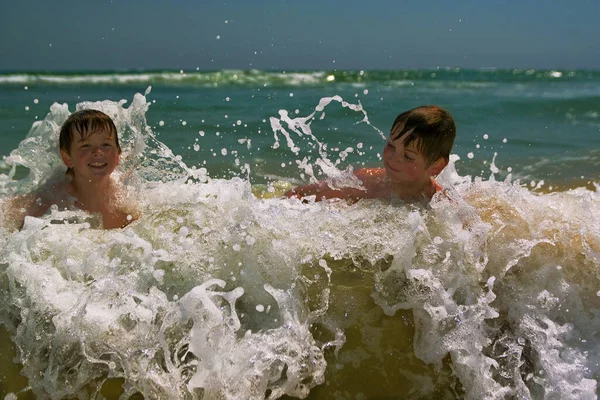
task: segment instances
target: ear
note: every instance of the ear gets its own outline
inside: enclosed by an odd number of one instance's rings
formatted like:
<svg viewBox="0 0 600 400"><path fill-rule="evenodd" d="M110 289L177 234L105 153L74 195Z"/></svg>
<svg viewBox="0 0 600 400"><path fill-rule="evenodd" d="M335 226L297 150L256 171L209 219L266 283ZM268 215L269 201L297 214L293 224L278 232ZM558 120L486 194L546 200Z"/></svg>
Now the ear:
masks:
<svg viewBox="0 0 600 400"><path fill-rule="evenodd" d="M429 171L430 176L436 176L448 165L448 161L443 157L441 157L433 163L431 165L428 169Z"/></svg>
<svg viewBox="0 0 600 400"><path fill-rule="evenodd" d="M69 154L64 150L60 150L61 157L63 162L68 168L72 168L73 166L73 162Z"/></svg>

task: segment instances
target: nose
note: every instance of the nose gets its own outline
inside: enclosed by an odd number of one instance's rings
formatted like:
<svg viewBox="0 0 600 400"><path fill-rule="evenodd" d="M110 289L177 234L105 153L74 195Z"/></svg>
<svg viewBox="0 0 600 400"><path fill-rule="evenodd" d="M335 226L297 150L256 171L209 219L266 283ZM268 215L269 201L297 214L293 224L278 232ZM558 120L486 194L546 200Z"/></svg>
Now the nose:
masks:
<svg viewBox="0 0 600 400"><path fill-rule="evenodd" d="M99 145L98 147L94 147L92 150L92 154L95 155L102 155L103 153L103 151L101 147Z"/></svg>

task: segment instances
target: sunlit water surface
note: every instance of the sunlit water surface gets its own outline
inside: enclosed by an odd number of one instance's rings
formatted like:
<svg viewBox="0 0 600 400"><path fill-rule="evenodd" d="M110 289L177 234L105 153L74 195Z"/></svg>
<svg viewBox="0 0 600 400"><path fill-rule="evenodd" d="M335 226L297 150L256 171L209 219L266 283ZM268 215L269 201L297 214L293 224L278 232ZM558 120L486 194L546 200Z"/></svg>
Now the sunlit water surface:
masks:
<svg viewBox="0 0 600 400"><path fill-rule="evenodd" d="M215 180L204 167L190 167L157 139L145 120L149 102L139 93L129 106L109 101L79 104L78 108L98 107L116 119L124 151L120 172L137 171L128 181L142 209L142 217L123 230L98 230L85 212L52 210L42 218L27 218L21 231L0 227L0 321L15 346L2 348L3 365L16 354L17 365L4 367L0 392L40 398L87 398L144 396L150 398L256 399L290 397L326 399L446 398L491 399L517 398L596 399L600 374L600 201L597 191L581 188L563 192L534 193L508 177L496 181L492 159L488 179L460 176L454 167L461 162L456 155L439 180L449 190L426 206L405 204L399 201L309 202L282 198L290 182L251 185L252 167L239 162L239 177ZM368 125L368 116L361 106L334 97L321 99L313 114L299 116L283 111L270 124L274 133L273 146L286 149L308 179L318 171L343 181L352 175L336 163L344 149L330 150L310 132L325 109L333 104L349 109ZM57 131L72 110L57 103L5 162L9 172L0 176L3 197L31 189L50 175L62 172L56 152ZM302 160L295 155L299 146L313 146L314 158ZM29 383L18 379L19 370Z"/></svg>

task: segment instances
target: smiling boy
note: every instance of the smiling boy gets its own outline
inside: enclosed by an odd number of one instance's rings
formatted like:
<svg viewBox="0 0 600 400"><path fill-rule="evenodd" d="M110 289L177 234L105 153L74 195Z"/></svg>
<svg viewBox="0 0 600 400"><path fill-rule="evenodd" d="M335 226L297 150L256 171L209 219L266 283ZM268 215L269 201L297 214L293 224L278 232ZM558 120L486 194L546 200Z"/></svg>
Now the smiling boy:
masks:
<svg viewBox="0 0 600 400"><path fill-rule="evenodd" d="M395 196L406 201L429 202L435 193L443 189L434 178L447 166L456 133L455 123L449 112L435 105L417 107L402 113L395 120L383 151L383 160L384 168L366 168L358 169L354 173L362 182L364 190L353 188L332 188L325 182L299 186L285 194L289 197L301 198L316 194L316 200L339 198L353 201L370 198L388 198Z"/></svg>
<svg viewBox="0 0 600 400"><path fill-rule="evenodd" d="M119 144L117 130L111 118L102 112L95 110L83 110L71 115L62 127L59 140L61 157L67 168L67 175L72 177L67 183L67 192L76 199L73 206L91 213L101 213L103 226L106 229L125 227L135 218L123 209L122 204L119 204L121 189L118 183L110 177L119 164L121 149Z"/></svg>
<svg viewBox="0 0 600 400"><path fill-rule="evenodd" d="M116 126L110 117L100 111L88 109L73 113L61 127L59 139L60 155L67 168L64 178L51 180L34 193L10 199L3 205L5 217L17 227L21 227L25 216L39 217L45 214L52 205L57 205L60 210L77 208L88 212L97 214L101 217L102 227L106 229L121 228L126 226L138 217L139 213L134 205L125 203L125 192L120 183L112 175L119 163L121 151Z"/></svg>

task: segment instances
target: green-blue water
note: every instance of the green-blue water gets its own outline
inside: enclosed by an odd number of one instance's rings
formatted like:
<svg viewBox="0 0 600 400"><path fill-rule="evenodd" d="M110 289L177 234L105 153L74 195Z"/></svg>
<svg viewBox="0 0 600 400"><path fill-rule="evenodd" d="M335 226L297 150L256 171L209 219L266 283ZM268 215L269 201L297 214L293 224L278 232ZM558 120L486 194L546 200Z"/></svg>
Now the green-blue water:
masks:
<svg viewBox="0 0 600 400"><path fill-rule="evenodd" d="M309 115L322 97L339 95L348 102L362 104L373 126L387 132L396 115L402 111L423 104L437 104L450 110L457 122L458 134L454 151L462 160L456 165L459 173L487 177L494 152L498 153L496 163L502 177L511 167L513 176L526 182L543 180L547 186L554 184L571 186L599 180L600 172L600 72L583 70L482 70L441 69L437 70L363 71L211 71L130 71L43 73L0 73L0 154L6 155L18 145L36 119L43 119L53 102L68 103L71 110L78 101L131 99L134 93L143 91L151 85L152 91L149 97L154 103L147 115L148 121L163 141L189 165L205 165L212 176L229 176L237 173L231 151L238 150L238 158L252 166L253 182L263 182L271 175L298 178L298 172L294 165L282 168L280 164L289 162L289 152L272 150L273 136L268 120L282 109L293 115ZM363 156L350 155L345 163L378 164L377 154L383 144L374 130L358 122L355 114L339 107L328 111L325 119L312 124L315 135L331 146L343 148L362 142L366 150ZM237 141L241 138L251 138L252 150ZM224 156L221 149L228 149L228 154Z"/></svg>

